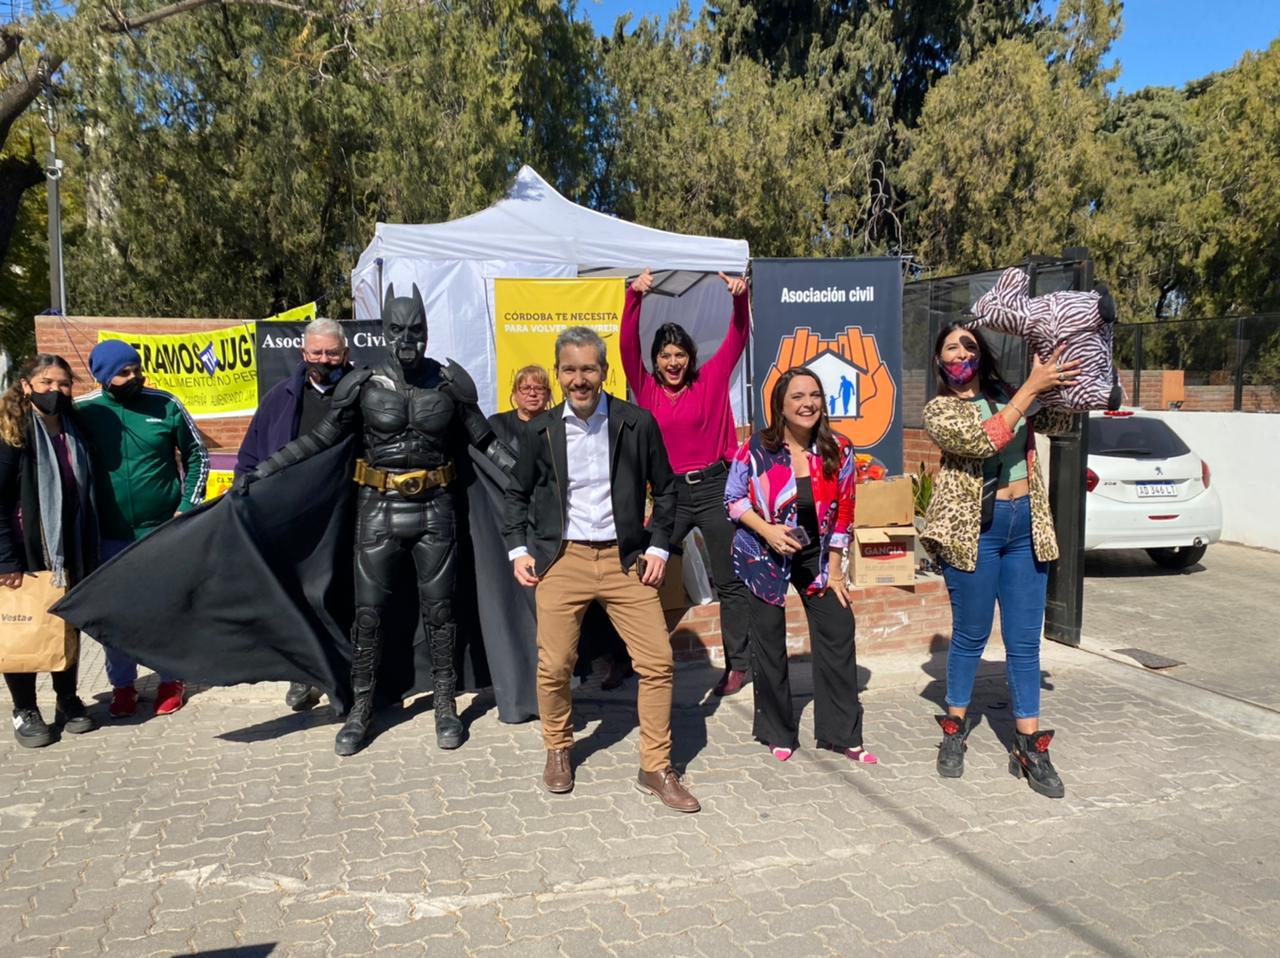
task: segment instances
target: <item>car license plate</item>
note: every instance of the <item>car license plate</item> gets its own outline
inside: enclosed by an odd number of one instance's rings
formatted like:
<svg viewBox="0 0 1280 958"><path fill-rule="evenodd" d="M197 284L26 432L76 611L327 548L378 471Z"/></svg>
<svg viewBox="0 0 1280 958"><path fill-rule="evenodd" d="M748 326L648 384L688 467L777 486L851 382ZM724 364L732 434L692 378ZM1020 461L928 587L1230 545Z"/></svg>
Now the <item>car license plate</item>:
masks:
<svg viewBox="0 0 1280 958"><path fill-rule="evenodd" d="M1177 495L1174 482L1165 482L1156 481L1152 482L1140 482L1136 484L1138 498L1171 497Z"/></svg>

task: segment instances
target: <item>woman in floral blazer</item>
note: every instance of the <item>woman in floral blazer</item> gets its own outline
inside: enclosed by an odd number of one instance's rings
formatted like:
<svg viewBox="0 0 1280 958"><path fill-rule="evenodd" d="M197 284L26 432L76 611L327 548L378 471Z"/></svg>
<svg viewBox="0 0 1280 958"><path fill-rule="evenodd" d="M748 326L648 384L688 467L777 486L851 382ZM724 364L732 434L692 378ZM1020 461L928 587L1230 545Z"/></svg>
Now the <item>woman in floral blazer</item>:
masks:
<svg viewBox="0 0 1280 958"><path fill-rule="evenodd" d="M770 426L752 435L736 452L726 483L725 504L729 517L739 525L733 541L733 569L749 589L750 618L749 641L755 702L754 735L781 761L788 760L798 746L798 726L791 703L786 644L785 603L788 584L800 594L808 622L814 659L815 732L819 747L838 751L856 762L875 763L875 756L864 749L854 647L854 620L840 567L842 550L847 546L854 509L855 462L852 446L828 427L824 388L814 373L801 367L784 372L771 394Z"/></svg>
<svg viewBox="0 0 1280 958"><path fill-rule="evenodd" d="M1048 364L1036 357L1026 382L1016 392L1000 379L990 348L976 331L953 323L942 330L935 345L939 395L925 406L922 424L943 455L920 539L942 565L952 607L952 635L947 658L946 715L936 716L944 734L936 764L942 777L961 777L972 718L967 715L978 665L991 631L997 600L1000 606L1007 675L1016 729L1009 771L1025 778L1037 793L1062 798L1066 790L1047 752L1054 731L1040 729L1040 644L1044 618L1048 563L1059 557L1046 488L1035 456L1035 432L1062 433L1071 427L1072 415L1062 410L1043 410L1027 418L1028 409L1040 392L1072 384L1078 375L1079 362L1060 363L1061 348Z"/></svg>

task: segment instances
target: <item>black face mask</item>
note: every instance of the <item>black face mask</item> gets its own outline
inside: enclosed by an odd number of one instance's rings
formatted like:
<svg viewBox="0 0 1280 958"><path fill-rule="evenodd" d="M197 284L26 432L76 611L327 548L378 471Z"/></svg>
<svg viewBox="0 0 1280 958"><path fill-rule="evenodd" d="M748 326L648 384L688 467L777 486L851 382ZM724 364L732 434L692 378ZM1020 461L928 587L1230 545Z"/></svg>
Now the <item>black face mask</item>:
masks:
<svg viewBox="0 0 1280 958"><path fill-rule="evenodd" d="M141 376L137 376L121 385L106 385L106 391L119 402L124 402L137 396L142 389L144 384Z"/></svg>
<svg viewBox="0 0 1280 958"><path fill-rule="evenodd" d="M345 371L343 364L333 365L322 362L315 362L307 361L306 366L306 371L309 378L323 386L334 386L342 377Z"/></svg>
<svg viewBox="0 0 1280 958"><path fill-rule="evenodd" d="M47 392L31 392L30 399L33 406L41 413L48 416L63 415L69 412L72 407L71 398L58 390L52 390Z"/></svg>

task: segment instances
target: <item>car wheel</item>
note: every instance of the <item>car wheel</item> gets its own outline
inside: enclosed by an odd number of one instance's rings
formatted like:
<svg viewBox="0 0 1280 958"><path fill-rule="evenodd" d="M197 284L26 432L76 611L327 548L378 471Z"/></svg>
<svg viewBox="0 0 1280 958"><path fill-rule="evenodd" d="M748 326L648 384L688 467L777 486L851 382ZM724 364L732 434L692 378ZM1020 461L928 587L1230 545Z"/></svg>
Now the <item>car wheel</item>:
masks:
<svg viewBox="0 0 1280 958"><path fill-rule="evenodd" d="M1208 548L1205 544L1200 546L1193 546L1169 548L1155 548L1146 550L1151 559L1164 568L1175 569L1185 569L1200 561Z"/></svg>

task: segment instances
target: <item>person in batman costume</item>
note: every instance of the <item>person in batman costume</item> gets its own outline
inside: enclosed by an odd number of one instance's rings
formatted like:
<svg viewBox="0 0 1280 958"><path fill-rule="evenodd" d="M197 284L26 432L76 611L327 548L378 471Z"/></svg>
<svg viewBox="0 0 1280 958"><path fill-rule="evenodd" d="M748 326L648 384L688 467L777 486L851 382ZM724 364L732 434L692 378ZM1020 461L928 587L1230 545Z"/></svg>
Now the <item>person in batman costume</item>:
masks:
<svg viewBox="0 0 1280 958"><path fill-rule="evenodd" d="M358 452L354 477L357 487L351 673L352 705L334 743L338 755L353 755L367 743L372 719L375 687L383 640L382 626L397 572L410 561L416 573L419 608L430 649L437 745L445 750L460 747L464 730L456 710L456 625L451 602L455 586L457 551L452 484L458 472L453 458L472 444L505 473L514 465L514 455L496 436L478 406L475 385L464 369L450 360L446 366L425 356L427 333L425 306L416 284L410 297L397 297L389 285L381 314L388 358L376 367L351 371L338 384L329 414L309 433L295 439L238 481L235 492L248 495L250 484L356 436Z"/></svg>

